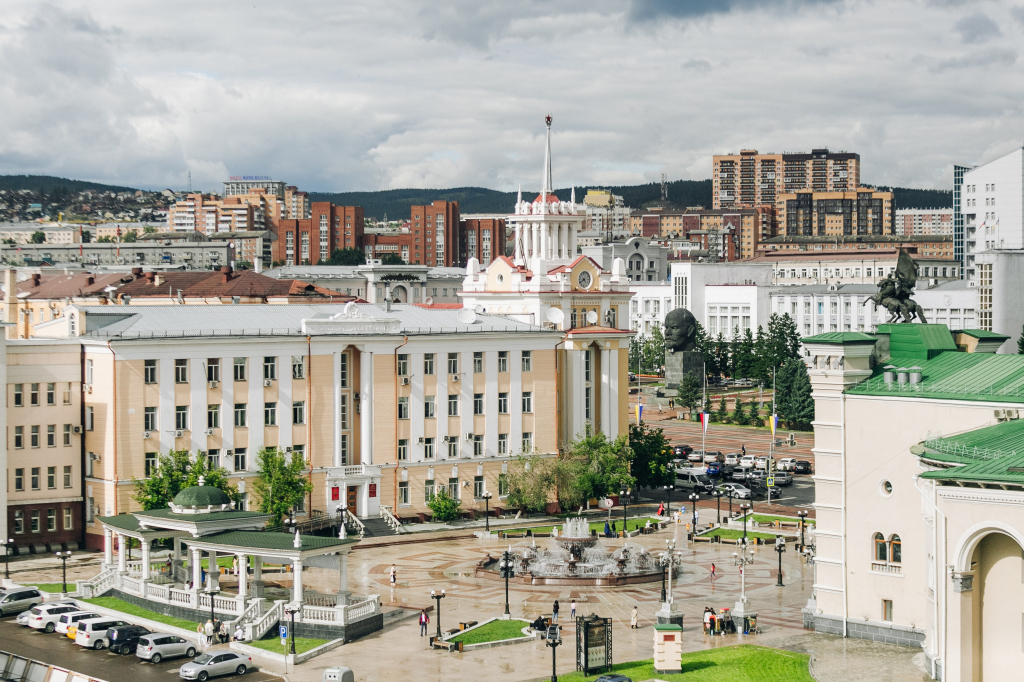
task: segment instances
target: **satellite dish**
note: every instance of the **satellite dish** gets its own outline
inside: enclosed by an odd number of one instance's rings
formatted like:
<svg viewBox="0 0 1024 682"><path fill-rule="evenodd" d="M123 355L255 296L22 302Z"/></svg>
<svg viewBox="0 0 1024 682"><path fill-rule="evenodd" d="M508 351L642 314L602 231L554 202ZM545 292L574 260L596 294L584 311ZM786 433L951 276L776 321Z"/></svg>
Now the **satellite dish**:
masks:
<svg viewBox="0 0 1024 682"><path fill-rule="evenodd" d="M425 299L424 303L427 305L432 305L433 303L433 298L429 296Z"/></svg>
<svg viewBox="0 0 1024 682"><path fill-rule="evenodd" d="M475 323L477 315L475 311L471 309L460 309L457 315L457 318L460 323L468 325Z"/></svg>
<svg viewBox="0 0 1024 682"><path fill-rule="evenodd" d="M555 308L549 308L545 316L547 321L557 325L557 324L561 324L564 320L564 313L561 309Z"/></svg>
<svg viewBox="0 0 1024 682"><path fill-rule="evenodd" d="M474 311L479 314L484 312L484 308L482 305L478 305L474 307Z"/></svg>
<svg viewBox="0 0 1024 682"><path fill-rule="evenodd" d="M597 323L599 318L598 313L592 310L587 313L587 320L589 324L593 325Z"/></svg>

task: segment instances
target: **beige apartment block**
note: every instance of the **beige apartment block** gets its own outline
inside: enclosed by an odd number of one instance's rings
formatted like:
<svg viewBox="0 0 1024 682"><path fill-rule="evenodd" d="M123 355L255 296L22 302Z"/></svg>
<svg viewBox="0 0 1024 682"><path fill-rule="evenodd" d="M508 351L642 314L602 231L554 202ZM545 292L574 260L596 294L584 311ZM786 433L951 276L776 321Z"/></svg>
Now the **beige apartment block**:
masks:
<svg viewBox="0 0 1024 682"><path fill-rule="evenodd" d="M713 160L713 209L775 205L784 194L806 189L816 192L842 192L855 190L860 184L860 154L845 152L832 152L827 149L815 149L808 153L775 153L761 154L754 150L741 150L739 154L714 155Z"/></svg>
<svg viewBox="0 0 1024 682"><path fill-rule="evenodd" d="M893 235L893 192L878 191L864 186L850 191L823 192L808 189L779 195L777 202L778 234L788 236L822 236Z"/></svg>
<svg viewBox="0 0 1024 682"><path fill-rule="evenodd" d="M43 553L80 545L84 536L83 493L81 346L76 340L21 340L7 342L7 439L7 527L18 553Z"/></svg>

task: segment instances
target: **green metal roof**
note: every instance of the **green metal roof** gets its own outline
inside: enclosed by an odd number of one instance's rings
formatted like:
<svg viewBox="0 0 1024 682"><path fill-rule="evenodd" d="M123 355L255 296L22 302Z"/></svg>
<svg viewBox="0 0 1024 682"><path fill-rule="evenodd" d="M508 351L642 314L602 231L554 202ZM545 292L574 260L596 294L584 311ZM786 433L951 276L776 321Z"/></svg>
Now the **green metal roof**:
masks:
<svg viewBox="0 0 1024 682"><path fill-rule="evenodd" d="M964 329L962 330L957 330L953 333L961 333L979 339L997 339L1008 340L1010 336L980 329Z"/></svg>
<svg viewBox="0 0 1024 682"><path fill-rule="evenodd" d="M950 468L922 473L921 478L935 480L960 481L968 481L982 483L1013 484L1024 484L1024 454L1011 455Z"/></svg>
<svg viewBox="0 0 1024 682"><path fill-rule="evenodd" d="M98 518L103 524L126 531L139 531L140 529L137 518L132 514L120 514L112 516L100 516Z"/></svg>
<svg viewBox="0 0 1024 682"><path fill-rule="evenodd" d="M875 336L861 332L830 332L802 338L802 343L825 343L838 344L861 343L874 343L878 340Z"/></svg>
<svg viewBox="0 0 1024 682"><path fill-rule="evenodd" d="M890 354L892 358L898 358L904 361L913 361L918 364L936 357L945 351L958 351L953 338L946 325L940 324L884 324L878 326L878 334L889 334Z"/></svg>
<svg viewBox="0 0 1024 682"><path fill-rule="evenodd" d="M301 548L294 548L294 534L278 532L254 531L226 531L196 538L195 542L209 543L232 547L285 551L302 551L328 549L358 542L358 538L350 538L342 539L334 537L326 537L306 535L300 535Z"/></svg>
<svg viewBox="0 0 1024 682"><path fill-rule="evenodd" d="M1010 455L1016 455L1019 450L1024 456L1024 420L1014 419L961 434L928 440L923 443L926 458L936 454L949 456L959 461L986 461Z"/></svg>
<svg viewBox="0 0 1024 682"><path fill-rule="evenodd" d="M184 507L189 507L193 506L200 507L212 506L219 507L223 505L228 505L232 502L223 490L214 486L198 485L186 488L180 491L174 498L172 504Z"/></svg>
<svg viewBox="0 0 1024 682"><path fill-rule="evenodd" d="M191 513L174 513L169 507L164 509L133 512L138 516L157 519L171 519L181 521L191 521L197 523L220 521L226 519L242 519L249 520L258 517L270 518L274 515L268 513L231 510L197 514Z"/></svg>
<svg viewBox="0 0 1024 682"><path fill-rule="evenodd" d="M667 623L669 624L654 624L653 626L656 631L679 631L683 629L677 624Z"/></svg>
<svg viewBox="0 0 1024 682"><path fill-rule="evenodd" d="M853 395L903 395L927 398L972 401L994 401L1010 403L1024 403L1024 355L1002 355L979 353L941 352L932 359L923 361L915 357L900 356L894 351L886 365L909 368L913 365L920 366L924 381L918 385L892 383L888 385L884 382L882 365L876 366L876 375L848 389L847 393ZM902 327L922 327L926 325L898 325Z"/></svg>

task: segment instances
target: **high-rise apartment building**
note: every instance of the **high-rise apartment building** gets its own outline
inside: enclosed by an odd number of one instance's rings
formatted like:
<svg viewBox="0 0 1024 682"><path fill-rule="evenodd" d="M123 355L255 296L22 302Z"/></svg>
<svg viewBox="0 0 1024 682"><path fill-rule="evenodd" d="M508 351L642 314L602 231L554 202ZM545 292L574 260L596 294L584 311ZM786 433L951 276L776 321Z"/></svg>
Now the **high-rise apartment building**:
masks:
<svg viewBox="0 0 1024 682"><path fill-rule="evenodd" d="M450 266L459 264L459 235L460 215L458 202L434 201L431 205L411 206L412 262L418 262L430 266ZM421 262L416 256L422 252Z"/></svg>
<svg viewBox="0 0 1024 682"><path fill-rule="evenodd" d="M482 267L489 265L496 257L505 255L505 215L475 214L461 215L459 228L461 248L459 266L463 265L471 258L476 258Z"/></svg>
<svg viewBox="0 0 1024 682"><path fill-rule="evenodd" d="M1019 148L995 160L964 172L961 185L960 210L963 218L964 236L964 249L966 277L972 280L976 278L976 256L982 252L994 250L1016 250L1024 248L1024 148Z"/></svg>
<svg viewBox="0 0 1024 682"><path fill-rule="evenodd" d="M739 154L714 155L713 160L713 208L748 207L776 204L782 194L804 189L820 192L842 192L855 190L860 184L860 154L844 152L832 152L827 149L815 149L808 153L759 154L756 150L741 150Z"/></svg>
<svg viewBox="0 0 1024 682"><path fill-rule="evenodd" d="M963 264L965 263L965 236L962 195L964 174L974 167L954 165L953 208L953 237L955 258ZM961 278L966 277L966 268L961 268Z"/></svg>
<svg viewBox="0 0 1024 682"><path fill-rule="evenodd" d="M953 208L943 208L941 209L900 209L895 211L894 224L894 234L910 236L915 235L953 235Z"/></svg>
<svg viewBox="0 0 1024 682"><path fill-rule="evenodd" d="M892 192L877 191L872 188L858 188L852 191L834 192L821 192L805 189L779 195L777 204L778 212L778 233L787 236L872 235L893 235Z"/></svg>
<svg viewBox="0 0 1024 682"><path fill-rule="evenodd" d="M277 226L277 241L273 244L275 261L287 265L317 264L328 260L335 249L362 248L364 228L363 207L335 205L329 202L314 202L311 208L309 217L300 219L281 219Z"/></svg>

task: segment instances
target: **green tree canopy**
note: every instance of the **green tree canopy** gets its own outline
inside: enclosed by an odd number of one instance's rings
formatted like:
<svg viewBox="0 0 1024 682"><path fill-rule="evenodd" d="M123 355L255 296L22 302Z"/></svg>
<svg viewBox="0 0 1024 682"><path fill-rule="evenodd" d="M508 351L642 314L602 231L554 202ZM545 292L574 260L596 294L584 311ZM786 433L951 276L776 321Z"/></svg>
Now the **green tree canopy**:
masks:
<svg viewBox="0 0 1024 682"><path fill-rule="evenodd" d="M123 237L122 241L126 243L134 243L138 241L138 234L134 231L129 231Z"/></svg>
<svg viewBox="0 0 1024 682"><path fill-rule="evenodd" d="M361 265L365 264L365 255L361 250L354 248L348 248L344 249L336 249L332 252L327 264L332 265Z"/></svg>
<svg viewBox="0 0 1024 682"><path fill-rule="evenodd" d="M669 485L674 482L675 472L671 465L673 451L661 428L653 428L641 422L639 425L630 423L629 428L629 448L632 452L632 465L629 471L635 478L636 486L652 488Z"/></svg>
<svg viewBox="0 0 1024 682"><path fill-rule="evenodd" d="M677 405L686 408L691 414L696 409L700 408L703 392L703 387L700 379L695 372L687 372L684 376L678 388Z"/></svg>
<svg viewBox="0 0 1024 682"><path fill-rule="evenodd" d="M30 238L30 242L34 244L40 244L46 242L46 236L44 232L38 230L33 232Z"/></svg>
<svg viewBox="0 0 1024 682"><path fill-rule="evenodd" d="M252 483L253 490L260 500L259 510L273 515L272 525L280 524L284 516L288 515L312 490L312 483L305 475L307 467L303 457L299 454L285 452L273 447L260 449L257 455L258 476Z"/></svg>
<svg viewBox="0 0 1024 682"><path fill-rule="evenodd" d="M784 421L791 428L808 430L814 418L814 403L811 393L812 389L805 363L799 359L789 359L777 373L776 380L775 407L780 420Z"/></svg>
<svg viewBox="0 0 1024 682"><path fill-rule="evenodd" d="M242 500L237 488L229 483L227 470L219 467L211 467L209 460L206 456L193 457L188 450L173 450L159 456L156 469L145 479L132 479L136 490L133 497L145 510L162 509L167 508L175 496L185 488L198 485L200 475L204 477L204 485L220 488L237 504Z"/></svg>
<svg viewBox="0 0 1024 682"><path fill-rule="evenodd" d="M397 254L392 253L388 253L382 257L381 262L384 265L402 265L406 264L404 260Z"/></svg>
<svg viewBox="0 0 1024 682"><path fill-rule="evenodd" d="M432 511L432 520L443 523L446 523L458 519L461 514L461 500L451 497L446 488L442 486L437 491L426 504Z"/></svg>
<svg viewBox="0 0 1024 682"><path fill-rule="evenodd" d="M549 492L553 489L555 480L554 460L536 455L524 454L509 463L507 475L508 489L507 503L510 507L534 511L543 511L548 501Z"/></svg>

